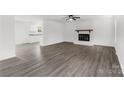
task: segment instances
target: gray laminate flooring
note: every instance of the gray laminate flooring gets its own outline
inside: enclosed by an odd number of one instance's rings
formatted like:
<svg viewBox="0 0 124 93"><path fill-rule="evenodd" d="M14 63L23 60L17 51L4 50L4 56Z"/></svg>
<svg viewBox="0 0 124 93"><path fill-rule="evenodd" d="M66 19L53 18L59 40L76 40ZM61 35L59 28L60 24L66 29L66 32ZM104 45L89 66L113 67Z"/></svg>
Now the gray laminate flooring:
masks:
<svg viewBox="0 0 124 93"><path fill-rule="evenodd" d="M19 45L16 47L16 53L17 57L15 58L8 59L3 61L0 61L0 76L3 77L121 77L123 76L119 63L118 59L115 53L115 49L113 47L99 46L91 46L75 45L71 43L62 42L64 43L60 43L44 47L42 47L38 44L40 43L27 44Z"/></svg>

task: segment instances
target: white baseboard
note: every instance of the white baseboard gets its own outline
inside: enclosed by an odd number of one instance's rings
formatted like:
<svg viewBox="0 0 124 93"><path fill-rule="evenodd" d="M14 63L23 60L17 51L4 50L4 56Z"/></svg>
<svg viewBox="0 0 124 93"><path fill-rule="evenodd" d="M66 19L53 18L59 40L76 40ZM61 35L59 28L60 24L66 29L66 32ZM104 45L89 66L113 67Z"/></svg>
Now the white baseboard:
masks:
<svg viewBox="0 0 124 93"><path fill-rule="evenodd" d="M14 55L12 55L4 56L0 57L0 61L1 61L11 58L16 57L15 53Z"/></svg>
<svg viewBox="0 0 124 93"><path fill-rule="evenodd" d="M40 46L47 46L56 44L63 43L61 42L55 42L57 43L53 43L45 44L40 44Z"/></svg>

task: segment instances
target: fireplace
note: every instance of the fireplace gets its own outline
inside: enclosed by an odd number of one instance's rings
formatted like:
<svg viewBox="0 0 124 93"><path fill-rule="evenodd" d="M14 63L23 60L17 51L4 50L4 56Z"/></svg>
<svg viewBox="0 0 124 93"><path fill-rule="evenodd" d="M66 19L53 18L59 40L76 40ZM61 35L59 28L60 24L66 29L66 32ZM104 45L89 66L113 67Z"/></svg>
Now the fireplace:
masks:
<svg viewBox="0 0 124 93"><path fill-rule="evenodd" d="M83 30L79 29L81 30L76 30L78 33L78 41L90 41L90 34L92 30L93 32L93 29L81 29ZM84 33L79 33L82 32ZM85 33L88 32L90 33Z"/></svg>
<svg viewBox="0 0 124 93"><path fill-rule="evenodd" d="M90 34L78 34L78 40L81 41L90 41Z"/></svg>

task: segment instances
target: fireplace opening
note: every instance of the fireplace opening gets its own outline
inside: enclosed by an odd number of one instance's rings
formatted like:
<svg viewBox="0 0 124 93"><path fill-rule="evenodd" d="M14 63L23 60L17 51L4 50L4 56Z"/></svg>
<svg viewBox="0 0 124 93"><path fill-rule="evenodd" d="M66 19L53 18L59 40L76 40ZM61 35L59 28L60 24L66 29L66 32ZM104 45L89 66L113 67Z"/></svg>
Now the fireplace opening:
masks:
<svg viewBox="0 0 124 93"><path fill-rule="evenodd" d="M78 40L81 41L90 41L90 34L78 34Z"/></svg>

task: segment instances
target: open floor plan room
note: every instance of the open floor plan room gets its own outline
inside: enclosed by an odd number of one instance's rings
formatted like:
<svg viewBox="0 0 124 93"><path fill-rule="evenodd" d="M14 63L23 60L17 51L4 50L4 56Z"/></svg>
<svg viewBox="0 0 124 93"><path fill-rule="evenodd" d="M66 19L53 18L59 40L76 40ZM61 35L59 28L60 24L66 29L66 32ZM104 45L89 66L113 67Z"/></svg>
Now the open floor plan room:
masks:
<svg viewBox="0 0 124 93"><path fill-rule="evenodd" d="M0 16L0 77L123 77L124 67L124 59L123 55L124 51L124 46L123 42L124 38L123 33L124 35L124 25L123 27L124 20L124 16L104 15L36 15L32 16L28 15L23 16L19 15L14 16L14 15L9 16Z"/></svg>

